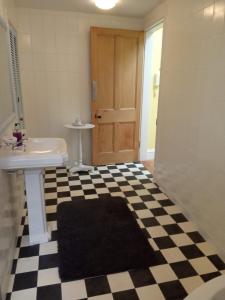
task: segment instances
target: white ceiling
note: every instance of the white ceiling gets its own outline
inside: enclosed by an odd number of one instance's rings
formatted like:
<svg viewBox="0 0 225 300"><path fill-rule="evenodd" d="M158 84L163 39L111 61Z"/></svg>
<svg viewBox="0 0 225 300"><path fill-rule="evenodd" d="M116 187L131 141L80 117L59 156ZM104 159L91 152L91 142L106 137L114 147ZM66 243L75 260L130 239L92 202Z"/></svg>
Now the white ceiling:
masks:
<svg viewBox="0 0 225 300"><path fill-rule="evenodd" d="M163 0L119 0L119 1L115 8L107 12L99 9L94 6L93 0L15 0L17 5L23 7L39 9L63 10L70 11L82 12L87 13L107 13L113 15L128 17L132 17L141 18L147 15L152 8Z"/></svg>

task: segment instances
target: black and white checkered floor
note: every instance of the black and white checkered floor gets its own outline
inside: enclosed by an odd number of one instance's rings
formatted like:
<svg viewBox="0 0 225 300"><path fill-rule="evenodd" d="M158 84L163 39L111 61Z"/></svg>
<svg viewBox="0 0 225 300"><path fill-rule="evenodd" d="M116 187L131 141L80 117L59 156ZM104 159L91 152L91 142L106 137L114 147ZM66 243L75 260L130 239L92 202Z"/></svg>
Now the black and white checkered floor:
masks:
<svg viewBox="0 0 225 300"><path fill-rule="evenodd" d="M46 170L45 181L45 187L46 207L48 224L52 230L52 239L49 243L33 246L28 245L27 211L25 207L21 224L9 288L7 299L16 300L74 300L81 299L104 300L151 300L171 299L175 300L182 299L193 290L205 282L224 273L225 265L216 254L213 246L206 242L197 231L195 226L185 218L178 206L173 204L159 189L153 181L152 175L139 163L125 164L98 167L92 174L83 174L70 176L65 168ZM77 197L84 199L90 199L109 195L125 197L131 210L136 218L138 223L148 238L149 242L158 254L159 265L145 269L126 272L65 283L61 283L58 273L56 207L61 201L76 201Z"/></svg>

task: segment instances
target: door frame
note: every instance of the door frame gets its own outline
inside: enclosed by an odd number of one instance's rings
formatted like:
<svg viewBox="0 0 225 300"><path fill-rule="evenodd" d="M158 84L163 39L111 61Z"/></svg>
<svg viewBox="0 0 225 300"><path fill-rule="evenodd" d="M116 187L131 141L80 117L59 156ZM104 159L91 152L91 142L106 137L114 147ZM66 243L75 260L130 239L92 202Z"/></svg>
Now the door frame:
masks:
<svg viewBox="0 0 225 300"><path fill-rule="evenodd" d="M140 132L140 143L139 160L141 161L150 160L154 159L155 151L148 151L148 139L149 129L146 130L146 124L148 124L149 112L152 99L151 94L151 90L149 87L149 83L150 71L152 60L152 48L150 36L157 30L162 27L165 28L164 19L161 19L145 30L145 42L144 63L143 77L142 100L141 109ZM162 66L162 60L161 63Z"/></svg>

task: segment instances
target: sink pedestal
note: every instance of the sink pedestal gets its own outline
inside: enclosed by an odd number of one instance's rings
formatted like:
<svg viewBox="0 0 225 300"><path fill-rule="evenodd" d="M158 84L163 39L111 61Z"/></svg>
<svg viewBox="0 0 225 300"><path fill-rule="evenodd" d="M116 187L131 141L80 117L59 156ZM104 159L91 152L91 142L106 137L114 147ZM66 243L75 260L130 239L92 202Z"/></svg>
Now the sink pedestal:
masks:
<svg viewBox="0 0 225 300"><path fill-rule="evenodd" d="M31 245L43 243L50 241L50 235L48 231L46 217L45 205L44 194L44 185L43 180L42 169L25 169L25 178L26 194L28 211L29 229L29 240Z"/></svg>
<svg viewBox="0 0 225 300"><path fill-rule="evenodd" d="M24 170L27 199L28 212L29 230L29 236L30 244L38 244L48 242L50 239L50 235L48 231L46 219L44 193L44 188L42 172L45 168L66 166L64 165L68 160L67 146L64 139L58 138L29 138L25 143L23 149L12 149L11 147L5 146L0 147L0 170Z"/></svg>

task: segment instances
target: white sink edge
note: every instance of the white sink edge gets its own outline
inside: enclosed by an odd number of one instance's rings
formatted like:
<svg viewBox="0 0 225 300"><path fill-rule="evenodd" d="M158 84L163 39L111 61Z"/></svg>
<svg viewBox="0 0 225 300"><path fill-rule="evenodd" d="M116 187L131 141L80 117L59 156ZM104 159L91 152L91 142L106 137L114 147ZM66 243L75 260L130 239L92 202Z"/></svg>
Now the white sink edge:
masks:
<svg viewBox="0 0 225 300"><path fill-rule="evenodd" d="M39 159L35 164L35 160L31 160L33 161L29 163L29 166L23 166L22 162L13 163L13 165L9 164L1 164L2 166L1 170L11 170L30 169L34 169L40 168L38 169L43 169L51 167L56 167L65 166L67 161L68 161L68 155L66 155L62 158L52 159L43 159L42 158L41 163ZM52 162L50 161L53 160Z"/></svg>
<svg viewBox="0 0 225 300"><path fill-rule="evenodd" d="M65 164L68 160L67 146L65 140L61 138L33 138L35 139L30 138L26 143L27 147L27 152L22 150L16 150L14 151L6 148L1 150L4 152L0 156L0 167L2 170L6 170L33 169L42 169L50 167L54 167L65 166ZM47 149L51 152L42 154L43 149ZM29 142L31 143L29 146Z"/></svg>

